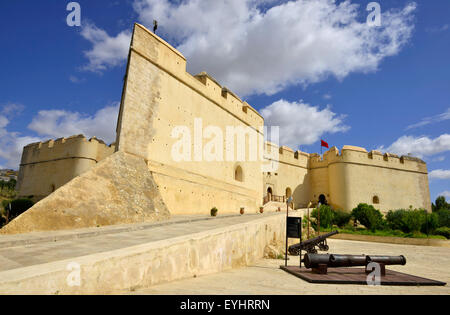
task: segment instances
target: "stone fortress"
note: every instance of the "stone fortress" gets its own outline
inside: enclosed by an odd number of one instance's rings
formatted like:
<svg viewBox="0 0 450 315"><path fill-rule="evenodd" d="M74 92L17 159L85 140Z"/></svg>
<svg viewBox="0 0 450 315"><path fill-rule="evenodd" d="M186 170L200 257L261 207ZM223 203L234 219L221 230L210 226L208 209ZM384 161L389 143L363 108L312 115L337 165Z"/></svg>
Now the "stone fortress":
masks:
<svg viewBox="0 0 450 315"><path fill-rule="evenodd" d="M57 189L76 177L84 173L106 157L114 153L115 148L114 145L107 145L101 140L94 138L88 140L82 135L43 142L30 144L24 147L21 160L18 184L18 189L21 196L26 197L32 197L33 200L38 201L46 197Z"/></svg>
<svg viewBox="0 0 450 315"><path fill-rule="evenodd" d="M255 109L205 73L194 76L186 72L186 60L183 55L163 40L139 24L135 24L129 55L116 133L116 142L109 146L94 138L89 140L79 136L29 145L24 148L18 183L20 196L33 196L39 202L0 231L9 234L166 220L172 214L209 214L211 207L218 207L219 213L238 213L242 207L248 213L255 213L264 204L274 201L285 202L288 197L293 196L292 208L305 208L310 203L326 202L336 208L349 211L362 202L371 204L382 211L412 207L431 210L427 168L425 162L409 156L398 156L353 146L343 146L341 153L335 146L321 156L293 150L285 146L280 147L270 142L263 142L264 158L255 160L250 157L251 153L246 151L244 160L232 159L206 161L202 160L177 160L173 158L174 146L179 140L173 130L178 126L184 126L193 133L192 137L197 139L196 128L200 124L206 136L200 142L190 141L188 152L194 155L208 146L208 139L216 135L217 128L224 131L230 126L246 128L245 141L263 138L264 119ZM235 156L237 145L220 138L214 150L221 150L223 154ZM272 171L264 171L264 164L275 162L279 166Z"/></svg>

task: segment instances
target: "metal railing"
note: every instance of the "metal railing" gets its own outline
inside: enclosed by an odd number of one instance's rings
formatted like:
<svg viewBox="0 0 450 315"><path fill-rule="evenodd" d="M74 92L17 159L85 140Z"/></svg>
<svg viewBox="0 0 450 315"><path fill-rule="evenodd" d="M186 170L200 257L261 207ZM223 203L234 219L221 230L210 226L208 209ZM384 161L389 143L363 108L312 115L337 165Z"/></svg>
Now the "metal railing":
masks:
<svg viewBox="0 0 450 315"><path fill-rule="evenodd" d="M286 202L286 196L268 195L266 195L263 199L263 205L264 205L271 201L278 202Z"/></svg>

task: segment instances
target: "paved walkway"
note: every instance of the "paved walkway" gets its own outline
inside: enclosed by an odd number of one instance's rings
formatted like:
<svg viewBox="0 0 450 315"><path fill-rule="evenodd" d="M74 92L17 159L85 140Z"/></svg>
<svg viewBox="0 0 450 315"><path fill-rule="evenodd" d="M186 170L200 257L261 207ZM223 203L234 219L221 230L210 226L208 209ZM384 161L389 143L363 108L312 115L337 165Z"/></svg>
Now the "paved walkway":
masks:
<svg viewBox="0 0 450 315"><path fill-rule="evenodd" d="M423 287L385 286L373 287L362 285L342 285L310 284L279 269L280 265L284 264L284 260L261 260L253 266L244 268L231 270L220 273L153 286L150 288L138 290L134 292L119 292L131 294L166 294L199 295L232 295L236 294L249 295L296 294L300 295L309 294L437 294L450 294L450 249L441 247L402 245L386 244L339 240L329 240L331 253L352 254L368 254L405 255L408 263L404 266L390 266L389 269L446 282L446 287ZM291 257L290 264L296 264L298 257Z"/></svg>
<svg viewBox="0 0 450 315"><path fill-rule="evenodd" d="M224 226L242 223L266 216L278 215L273 213L249 214L242 216L221 216L214 218L207 216L176 216L168 221L149 224L140 224L56 232L9 236L0 236L0 271L6 271L18 268L89 255L109 251L209 230ZM348 285L330 285L310 284L278 269L283 260L262 260L250 267L231 270L216 274L158 285L132 292L126 291L116 293L150 294L307 294L450 294L450 286L440 287L375 287ZM440 247L401 245L337 240L330 239L329 243L332 253L357 254L368 254L405 255L408 261L406 266L396 266L388 267L394 270L450 283L450 248ZM291 259L292 264L297 263L297 257Z"/></svg>
<svg viewBox="0 0 450 315"><path fill-rule="evenodd" d="M169 221L153 223L115 226L90 229L82 229L74 231L64 231L6 236L0 235L0 271L5 271L13 269L46 263L124 248L128 247L214 229L220 227L243 223L265 216L277 215L271 212L266 214L248 214L243 216L237 215L219 216L215 218L208 216L175 216Z"/></svg>

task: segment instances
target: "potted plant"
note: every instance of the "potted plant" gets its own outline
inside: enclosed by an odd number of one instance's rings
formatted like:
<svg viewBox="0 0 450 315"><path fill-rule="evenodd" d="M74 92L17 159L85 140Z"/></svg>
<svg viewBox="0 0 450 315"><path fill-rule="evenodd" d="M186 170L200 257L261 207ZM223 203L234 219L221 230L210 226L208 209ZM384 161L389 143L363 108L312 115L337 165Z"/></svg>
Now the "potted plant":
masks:
<svg viewBox="0 0 450 315"><path fill-rule="evenodd" d="M242 207L240 209L240 213L242 216L245 212L245 209L246 208Z"/></svg>
<svg viewBox="0 0 450 315"><path fill-rule="evenodd" d="M261 215L264 211L264 207L261 206L260 209L260 210Z"/></svg>
<svg viewBox="0 0 450 315"><path fill-rule="evenodd" d="M212 217L216 217L218 212L218 209L215 207L214 206L211 210L211 215Z"/></svg>

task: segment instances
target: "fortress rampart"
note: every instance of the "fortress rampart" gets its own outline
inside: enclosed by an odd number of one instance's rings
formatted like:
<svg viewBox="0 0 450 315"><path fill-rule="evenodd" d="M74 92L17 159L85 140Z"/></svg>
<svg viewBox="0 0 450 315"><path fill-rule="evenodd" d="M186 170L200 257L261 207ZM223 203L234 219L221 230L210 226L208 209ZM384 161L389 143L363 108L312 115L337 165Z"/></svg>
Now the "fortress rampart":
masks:
<svg viewBox="0 0 450 315"><path fill-rule="evenodd" d="M341 153L335 146L322 155L310 154L284 146L280 147L270 142L263 143L264 119L256 110L205 72L193 76L186 72L186 58L163 40L137 23L133 31L117 126L116 145L108 146L95 138L88 140L83 136L77 136L28 145L24 149L20 169L18 187L21 196L33 196L38 200L48 196L6 227L6 233L153 221L166 219L172 214L208 214L211 208L217 207L221 213L237 213L243 207L247 213L257 212L268 196L293 197L293 208L305 208L311 201L315 205L321 200L338 209L350 211L360 203L367 203L382 211L413 207L431 210L427 168L424 162L416 158L372 151L353 146L343 146ZM250 157L249 143L254 139L264 148L264 159ZM231 134L231 144L228 138L228 129L245 131L242 135ZM238 156L239 142L245 142L244 158ZM267 165L275 166L270 170L264 170Z"/></svg>
<svg viewBox="0 0 450 315"><path fill-rule="evenodd" d="M262 200L262 184L261 161L248 161L248 151L244 161L231 161L225 158L230 148L218 148L225 157L221 160L206 161L202 155L209 140L202 136L202 129L212 126L225 133L227 127L249 127L251 134L262 136L263 119L257 111L204 72L194 76L186 72L186 58L162 39L137 23L134 29L118 123L117 144L118 151L135 155L147 161L150 171L153 173L164 200L172 213L207 213L214 205L222 212L239 212L240 207L245 207L247 211L256 212ZM173 132L179 127L191 133L186 138L189 142L182 152L189 151L188 156L184 156L180 159L174 158L174 146L182 136ZM195 155L199 151L201 156L198 161ZM219 144L223 143L224 139L219 139ZM196 122L200 122L201 126L196 126Z"/></svg>
<svg viewBox="0 0 450 315"><path fill-rule="evenodd" d="M265 144L266 159L271 161L273 165L277 166L276 170L270 172L266 172L263 174L264 186L264 193L266 197L269 195L290 197L292 194L294 201L294 207L299 208L306 207L309 201L310 187L311 182L308 167L310 155L307 153L300 151L294 151L290 148L286 146L277 147L277 145L267 141ZM278 157L273 153L278 153Z"/></svg>
<svg viewBox="0 0 450 315"><path fill-rule="evenodd" d="M394 154L388 153L384 154L375 150L368 152L365 148L345 145L340 155L339 150L335 147L324 153L324 157L322 158L318 155L311 155L310 168L318 168L327 166L338 163L344 163L369 166L383 168L395 169L399 171L407 171L421 173L427 173L426 163L420 159L408 156L402 156L400 157Z"/></svg>
<svg viewBox="0 0 450 315"><path fill-rule="evenodd" d="M33 196L33 199L38 200L42 199L72 179L80 175L111 154L116 150L114 145L108 146L102 141L94 137L88 140L82 135L66 138L62 138L55 140L49 140L45 142L34 143L26 146L23 151L19 173L17 188L20 196Z"/></svg>
<svg viewBox="0 0 450 315"><path fill-rule="evenodd" d="M378 151L368 151L363 148L352 146L344 146L341 153L335 146L324 153L322 158L319 154L308 154L298 151L294 153L292 149L285 147L278 148L275 144L266 143L267 151L279 149L280 155L280 166L277 174L264 174L265 186L265 195L271 192L275 195L286 195L292 189L295 206L299 207L307 205L309 201L317 203L322 194L327 202L336 208L350 210L362 202L370 204L384 212L396 209L413 207L431 210L427 170L426 163L420 159L408 156L399 156L388 153L383 154ZM296 179L291 179L292 175Z"/></svg>

